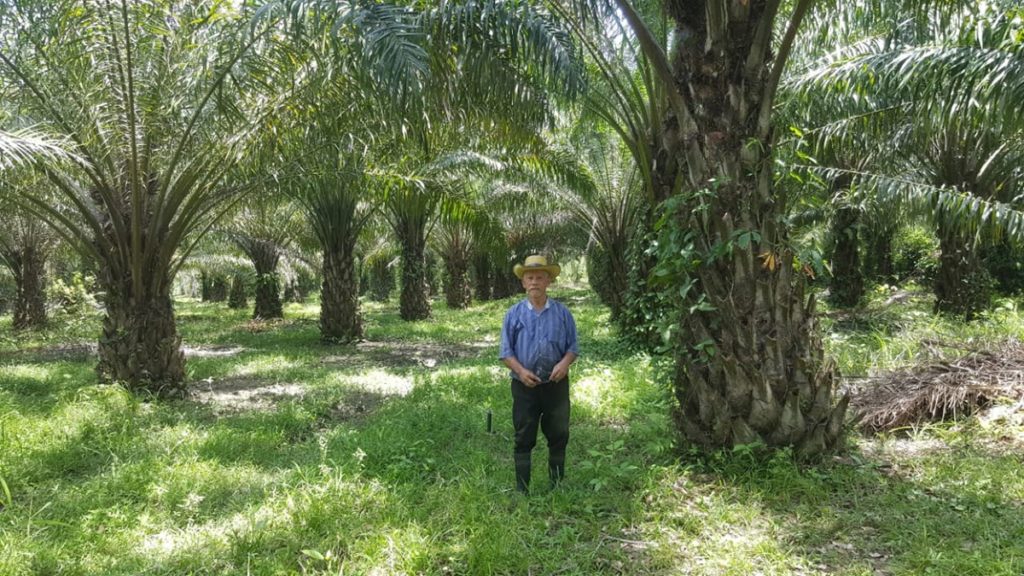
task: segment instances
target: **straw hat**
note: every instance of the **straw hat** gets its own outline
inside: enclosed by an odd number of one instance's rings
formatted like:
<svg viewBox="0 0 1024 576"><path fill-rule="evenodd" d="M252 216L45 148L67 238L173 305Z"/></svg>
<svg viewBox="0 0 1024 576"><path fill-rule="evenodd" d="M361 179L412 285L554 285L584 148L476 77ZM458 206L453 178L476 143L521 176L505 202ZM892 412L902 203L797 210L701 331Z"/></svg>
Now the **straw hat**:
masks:
<svg viewBox="0 0 1024 576"><path fill-rule="evenodd" d="M533 270L540 270L547 271L553 281L559 275L560 271L560 266L553 264L549 265L547 260L544 256L538 255L531 255L526 258L524 264L516 264L513 269L514 274L521 280L525 272Z"/></svg>

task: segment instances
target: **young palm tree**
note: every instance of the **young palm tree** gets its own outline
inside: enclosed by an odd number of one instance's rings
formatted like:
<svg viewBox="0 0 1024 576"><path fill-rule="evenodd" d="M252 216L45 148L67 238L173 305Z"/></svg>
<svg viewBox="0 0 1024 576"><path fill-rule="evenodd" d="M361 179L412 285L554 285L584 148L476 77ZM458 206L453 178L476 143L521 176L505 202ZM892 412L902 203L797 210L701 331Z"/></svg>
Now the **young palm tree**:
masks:
<svg viewBox="0 0 1024 576"><path fill-rule="evenodd" d="M23 166L6 170L0 174L0 213L4 213L4 224L0 229L0 263L11 272L15 285L15 298L13 310L13 328L17 330L37 328L45 325L47 318L45 303L46 264L57 245L57 236L49 227L17 206L12 200L21 189L31 189L47 195L49 183Z"/></svg>
<svg viewBox="0 0 1024 576"><path fill-rule="evenodd" d="M66 138L73 160L65 163L45 162L42 167L62 197L57 206L32 193L22 194L23 204L98 263L105 310L97 371L101 377L157 394L178 394L184 389L185 369L169 293L172 280L196 240L240 190L220 185L226 173L241 159L254 136L301 82L293 82L293 66L266 66L270 55L287 50L276 38L273 23L250 24L247 4L160 0L93 2L56 1L0 3L0 26L4 40L0 49L0 76L5 85L14 86L24 124L37 124L40 131ZM69 219L63 210L72 210L80 220ZM266 85L277 87L268 95Z"/></svg>
<svg viewBox="0 0 1024 576"><path fill-rule="evenodd" d="M447 304L450 309L465 309L471 304L473 292L470 280L471 259L475 250L474 242L475 236L474 232L475 214L454 210L448 210L437 227L432 238L436 253L440 255L445 267L444 290Z"/></svg>
<svg viewBox="0 0 1024 576"><path fill-rule="evenodd" d="M225 223L222 233L250 260L255 271L255 289L253 318L266 320L283 318L279 265L285 253L301 232L302 223L295 205L282 201L268 192L257 199L252 199L244 205Z"/></svg>
<svg viewBox="0 0 1024 576"><path fill-rule="evenodd" d="M618 141L609 134L595 132L582 134L569 147L546 154L548 168L558 170L551 175L555 181L552 189L583 232L589 236L588 250L588 274L591 286L610 309L612 318L621 322L627 304L626 299L629 287L627 254L639 231L647 228L644 221L646 203L643 179L631 158L624 158Z"/></svg>
<svg viewBox="0 0 1024 576"><path fill-rule="evenodd" d="M302 208L308 223L320 246L323 255L320 323L321 341L345 344L362 338L362 327L359 309L359 274L356 265L356 244L360 233L373 211L372 205L366 201L372 191L363 167L362 150L347 150L340 145L320 140L325 134L308 143L307 152L297 167L299 178L293 179L288 187L288 193Z"/></svg>
<svg viewBox="0 0 1024 576"><path fill-rule="evenodd" d="M46 324L47 318L45 303L46 262L56 242L56 236L44 223L11 207L0 205L5 214L4 228L0 230L0 264L8 268L14 278L16 293L13 311L13 328L17 330L39 328Z"/></svg>

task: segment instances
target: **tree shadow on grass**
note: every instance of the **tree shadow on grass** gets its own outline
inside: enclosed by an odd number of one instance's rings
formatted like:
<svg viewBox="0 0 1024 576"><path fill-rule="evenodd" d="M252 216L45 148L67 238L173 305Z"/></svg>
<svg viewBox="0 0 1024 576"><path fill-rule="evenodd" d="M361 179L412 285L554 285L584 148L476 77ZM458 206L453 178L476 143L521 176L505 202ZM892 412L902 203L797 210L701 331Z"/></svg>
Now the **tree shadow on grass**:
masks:
<svg viewBox="0 0 1024 576"><path fill-rule="evenodd" d="M722 533L734 533L739 541L753 544L746 558L732 558L732 567L745 564L748 571L770 571L772 554L789 553L788 569L795 573L836 574L1019 574L1024 566L1024 522L1019 494L1015 500L1009 482L999 489L1000 470L1016 469L1017 463L1004 461L977 479L961 473L964 464L1007 458L981 450L947 455L949 468L922 466L920 462L904 461L906 469L893 468L885 461L856 450L844 457L816 467L798 467L785 455L758 462L740 453L721 455L717 460L695 468L697 472L652 489L655 508L688 510L693 512L645 529L661 543L674 542L689 549L692 562L688 569L697 573L714 573L724 565L714 563L735 553L736 543L721 538ZM724 530L719 519L744 510L756 510L756 520L745 519Z"/></svg>

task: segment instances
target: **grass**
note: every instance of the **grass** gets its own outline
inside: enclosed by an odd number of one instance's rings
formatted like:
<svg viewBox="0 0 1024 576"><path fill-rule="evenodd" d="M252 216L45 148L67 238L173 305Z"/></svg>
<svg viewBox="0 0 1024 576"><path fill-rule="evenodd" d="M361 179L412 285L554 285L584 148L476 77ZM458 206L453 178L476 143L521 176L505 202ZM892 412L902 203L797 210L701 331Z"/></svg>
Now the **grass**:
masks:
<svg viewBox="0 0 1024 576"><path fill-rule="evenodd" d="M431 321L405 323L398 319L397 304L364 303L368 342L358 346L322 346L317 340L316 305L288 305L285 322L258 324L220 305L178 302L179 331L193 353L188 368L199 400L145 403L115 387L95 385L92 359L67 344L89 343L98 329L96 317L54 322L50 330L14 337L8 316L0 324L0 575L57 574L834 574L1020 574L1024 569L1024 484L1018 455L1003 449L1011 424L985 427L974 421L923 428L912 437L853 438L850 453L816 467L798 466L785 452L767 457L745 449L699 457L675 446L667 414L669 399L658 364L617 344L605 312L588 292L564 289L555 295L570 303L580 327L582 357L573 371L573 418L567 483L550 493L537 478L529 500L512 494L510 400L505 372L496 361L498 327L509 301L479 304L466 311L450 311L437 304ZM917 314L913 304L860 315L868 320L830 323L829 350L848 370L870 371L916 358L929 338L997 337L1024 325L1008 307L971 328ZM493 411L496 434L484 432L487 410ZM534 457L543 466L543 440Z"/></svg>

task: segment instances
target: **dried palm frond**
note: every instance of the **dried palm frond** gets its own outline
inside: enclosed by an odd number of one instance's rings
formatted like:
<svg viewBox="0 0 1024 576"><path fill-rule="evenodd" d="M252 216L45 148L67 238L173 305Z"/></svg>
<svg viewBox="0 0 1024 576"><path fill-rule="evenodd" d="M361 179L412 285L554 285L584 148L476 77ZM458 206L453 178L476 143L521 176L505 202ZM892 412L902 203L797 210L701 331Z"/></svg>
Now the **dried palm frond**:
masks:
<svg viewBox="0 0 1024 576"><path fill-rule="evenodd" d="M865 431L876 432L898 428L929 421L955 419L969 415L1001 398L1024 398L1024 344L1014 338L986 350L976 351L955 360L935 363L922 367L914 367L871 378L854 392L851 404L860 420L859 426Z"/></svg>

